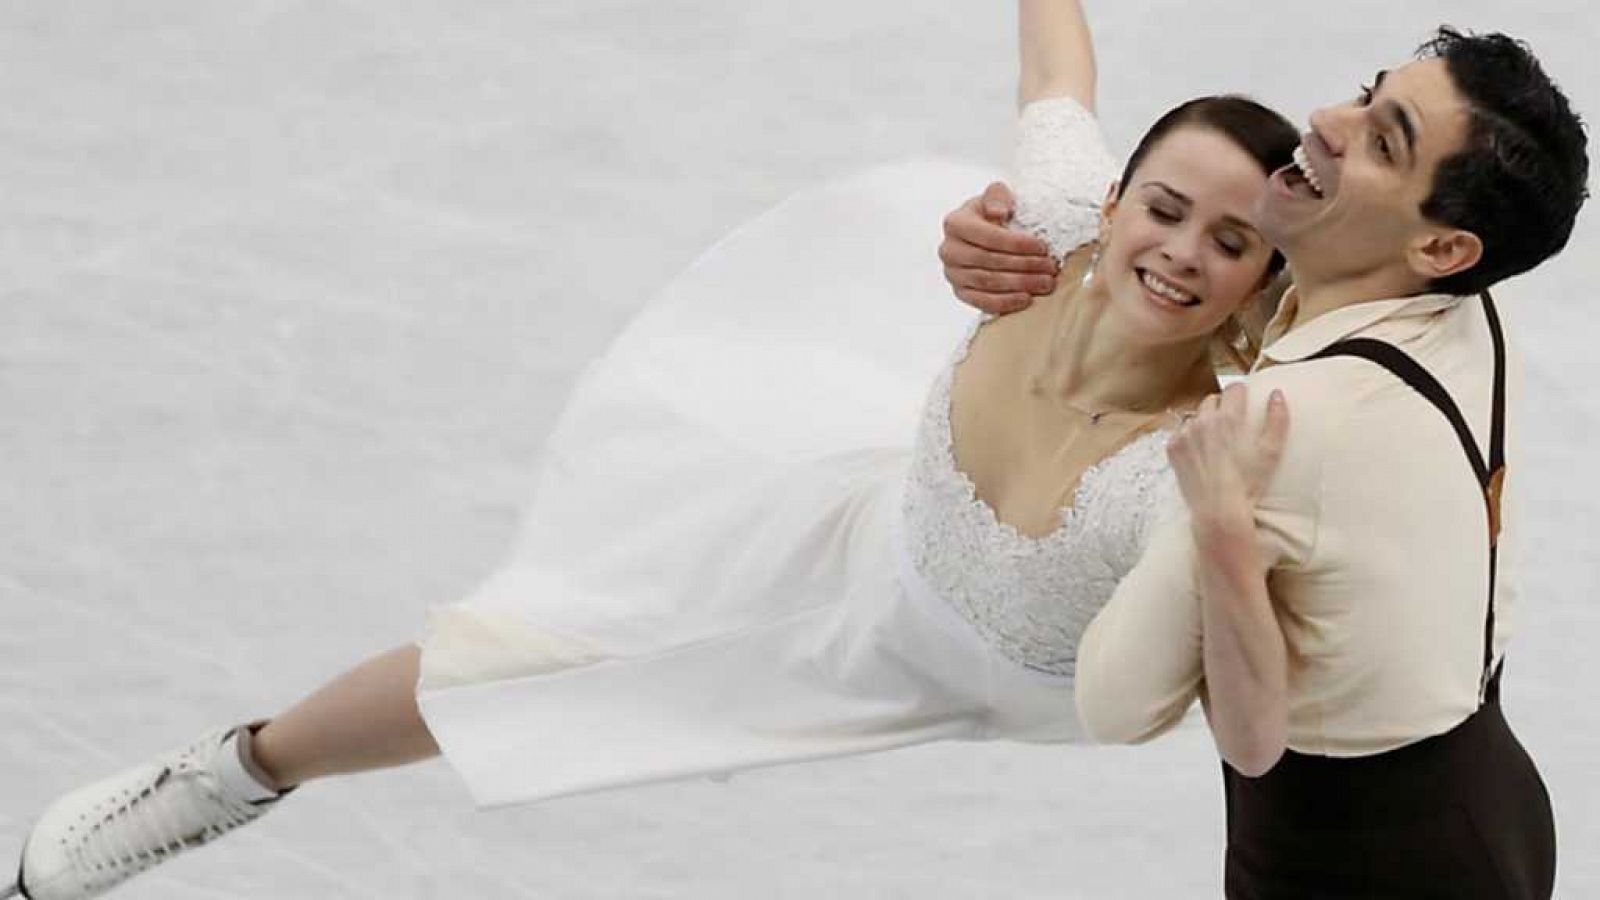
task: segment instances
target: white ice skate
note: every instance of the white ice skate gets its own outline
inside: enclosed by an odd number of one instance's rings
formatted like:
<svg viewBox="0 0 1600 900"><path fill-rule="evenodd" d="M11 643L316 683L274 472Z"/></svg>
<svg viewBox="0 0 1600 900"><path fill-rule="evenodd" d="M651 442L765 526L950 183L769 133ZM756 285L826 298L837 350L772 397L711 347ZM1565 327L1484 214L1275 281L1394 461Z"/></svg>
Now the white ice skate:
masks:
<svg viewBox="0 0 1600 900"><path fill-rule="evenodd" d="M235 729L210 733L188 747L73 792L57 800L41 815L27 839L16 884L0 893L0 899L19 896L31 900L77 900L94 897L190 847L199 846L266 813L283 794L266 789L248 775L238 757Z"/></svg>

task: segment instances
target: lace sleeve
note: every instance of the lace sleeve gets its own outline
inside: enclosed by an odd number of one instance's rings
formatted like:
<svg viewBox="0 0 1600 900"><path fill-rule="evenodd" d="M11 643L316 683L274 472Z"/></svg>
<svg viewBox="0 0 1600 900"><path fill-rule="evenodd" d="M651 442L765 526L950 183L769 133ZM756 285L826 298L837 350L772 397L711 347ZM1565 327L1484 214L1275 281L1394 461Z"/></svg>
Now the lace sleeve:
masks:
<svg viewBox="0 0 1600 900"><path fill-rule="evenodd" d="M1098 122L1089 111L1071 97L1054 97L1029 103L1022 111L1019 122L1013 186L1017 202L1013 227L1044 239L1058 259L1095 237L1098 227L1099 209L1109 185L1117 177L1118 165L1107 149Z"/></svg>

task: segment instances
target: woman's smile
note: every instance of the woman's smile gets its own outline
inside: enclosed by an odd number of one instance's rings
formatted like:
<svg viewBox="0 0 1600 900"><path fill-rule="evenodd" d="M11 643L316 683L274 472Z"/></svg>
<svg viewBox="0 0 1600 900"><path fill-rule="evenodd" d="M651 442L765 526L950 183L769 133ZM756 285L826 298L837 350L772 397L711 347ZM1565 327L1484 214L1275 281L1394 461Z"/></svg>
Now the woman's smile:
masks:
<svg viewBox="0 0 1600 900"><path fill-rule="evenodd" d="M1170 280L1147 268L1136 268L1135 272L1145 293L1156 305L1166 308L1191 308L1200 305L1201 299L1194 293L1187 290Z"/></svg>

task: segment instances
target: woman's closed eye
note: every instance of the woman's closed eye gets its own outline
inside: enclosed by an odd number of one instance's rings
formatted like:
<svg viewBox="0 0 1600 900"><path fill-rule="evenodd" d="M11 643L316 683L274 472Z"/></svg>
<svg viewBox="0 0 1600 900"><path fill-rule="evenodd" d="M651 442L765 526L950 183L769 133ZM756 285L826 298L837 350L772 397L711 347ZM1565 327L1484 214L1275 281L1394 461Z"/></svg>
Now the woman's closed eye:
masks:
<svg viewBox="0 0 1600 900"><path fill-rule="evenodd" d="M1241 258L1249 250L1249 240L1230 230L1218 234L1214 240L1218 250L1228 257L1234 259ZM1186 218L1184 212L1156 204L1148 204L1144 207L1151 218L1165 225L1178 225Z"/></svg>

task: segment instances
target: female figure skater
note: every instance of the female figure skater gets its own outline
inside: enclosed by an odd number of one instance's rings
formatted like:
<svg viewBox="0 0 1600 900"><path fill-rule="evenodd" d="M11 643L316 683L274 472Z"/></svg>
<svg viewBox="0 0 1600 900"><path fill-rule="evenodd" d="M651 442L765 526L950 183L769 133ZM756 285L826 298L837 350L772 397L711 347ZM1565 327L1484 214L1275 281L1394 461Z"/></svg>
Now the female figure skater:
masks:
<svg viewBox="0 0 1600 900"><path fill-rule="evenodd" d="M1164 115L1142 140L1118 179L1092 113L1095 72L1089 33L1078 2L1022 0L1018 225L1044 241L1065 275L1057 292L1015 317L964 323L926 299L942 283L918 234L981 177L966 168L932 163L896 168L795 198L721 243L644 311L579 383L552 436L519 548L473 598L436 611L421 642L370 659L275 718L206 735L186 748L60 798L30 832L15 891L35 900L93 897L154 864L259 816L294 787L324 776L416 762L443 752L481 804L524 802L583 791L951 739L1080 740L1072 678L1079 636L1139 554L1163 496L1177 499L1164 448L1180 417L1217 389L1211 353L1233 315L1266 288L1282 262L1251 222L1268 173L1288 163L1298 137L1279 115L1237 96L1193 100ZM835 264L795 284L771 286L797 244Z"/></svg>

